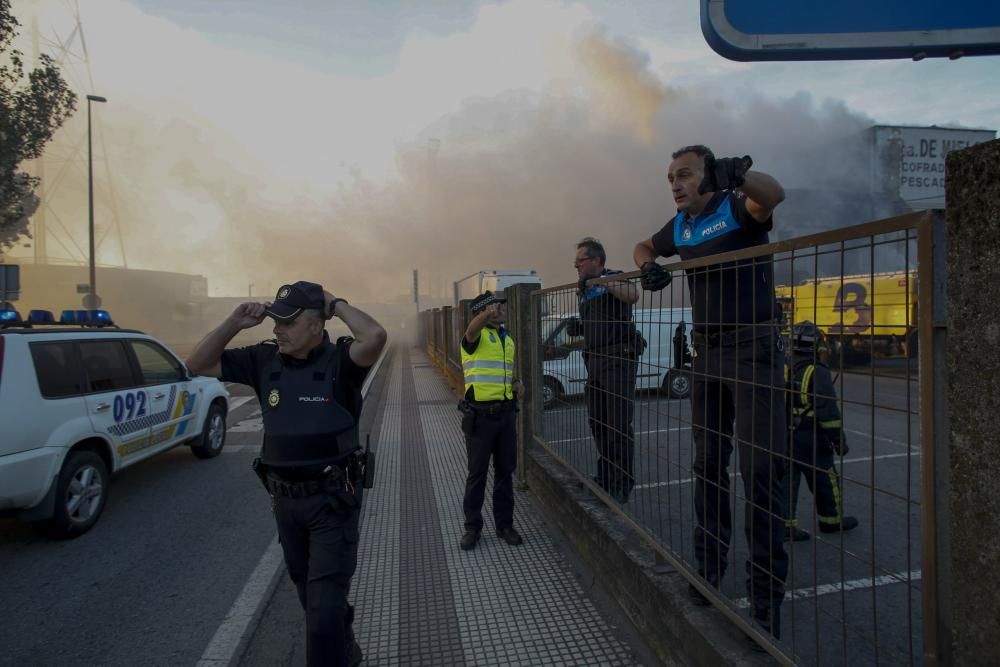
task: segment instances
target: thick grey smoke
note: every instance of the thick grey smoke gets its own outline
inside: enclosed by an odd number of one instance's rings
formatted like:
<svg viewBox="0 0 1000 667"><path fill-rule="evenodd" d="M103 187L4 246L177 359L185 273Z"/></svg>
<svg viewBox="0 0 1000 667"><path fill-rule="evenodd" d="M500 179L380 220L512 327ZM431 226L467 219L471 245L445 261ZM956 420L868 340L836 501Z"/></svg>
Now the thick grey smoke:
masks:
<svg viewBox="0 0 1000 667"><path fill-rule="evenodd" d="M407 290L411 267L437 276L437 290L446 296L450 281L481 269L535 268L548 285L574 281L572 261L577 239L591 234L605 241L611 266L632 270L631 251L635 242L650 237L675 211L664 177L671 152L682 145L705 142L720 156L751 154L757 168L776 176L791 192L787 206L795 217L776 214L776 237L783 238L864 221L836 214L838 196L868 199L869 187L863 130L872 122L836 103L816 104L806 95L778 101L729 94L723 90L678 90L656 79L648 70L643 54L600 33L581 38L576 53L589 75L586 95L566 95L555 89L541 94L512 92L496 98L476 100L426 130L425 139L399 150L399 180L384 185L360 180L338 194L327 224L340 231L329 233L330 242L309 247L302 261L306 267L320 262L324 253L334 248L341 281L356 270L365 286L385 295ZM805 220L801 212L812 200L817 206ZM810 191L830 193L822 203Z"/></svg>

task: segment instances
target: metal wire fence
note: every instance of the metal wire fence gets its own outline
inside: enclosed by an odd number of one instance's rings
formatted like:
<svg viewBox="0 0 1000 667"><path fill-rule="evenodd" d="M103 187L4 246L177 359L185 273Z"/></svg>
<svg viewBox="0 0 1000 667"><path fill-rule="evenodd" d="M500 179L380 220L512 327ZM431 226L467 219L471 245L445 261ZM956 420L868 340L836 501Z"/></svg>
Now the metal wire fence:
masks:
<svg viewBox="0 0 1000 667"><path fill-rule="evenodd" d="M922 411L934 410L932 373L918 374L919 328L930 341L929 322L917 317L931 305L929 214L915 214L722 255L668 265L673 284L659 292L643 291L627 321L580 317L581 294L573 284L533 292L539 339L519 342L521 351L536 345L543 386L532 395L545 406L536 441L575 472L600 498L624 512L654 546L690 580L692 601L709 601L785 664L920 664L937 639L923 634L935 609L934 592L923 587L922 537L934 532L933 465L920 465L934 438L922 437ZM457 350L466 318L448 308L421 314L426 348L458 374ZM593 281L639 281L638 272ZM711 289L726 296L729 306L709 298ZM762 318L761 298L771 304ZM759 306L740 311L746 300Z"/></svg>

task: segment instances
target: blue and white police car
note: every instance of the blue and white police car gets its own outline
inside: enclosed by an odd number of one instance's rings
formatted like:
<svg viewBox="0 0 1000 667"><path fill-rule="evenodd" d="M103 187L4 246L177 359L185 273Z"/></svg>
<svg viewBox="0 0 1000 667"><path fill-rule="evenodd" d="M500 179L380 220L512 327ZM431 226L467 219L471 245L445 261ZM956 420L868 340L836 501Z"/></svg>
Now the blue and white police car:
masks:
<svg viewBox="0 0 1000 667"><path fill-rule="evenodd" d="M106 502L111 474L180 444L189 445L197 458L217 457L224 447L229 394L218 379L193 376L171 350L143 332L116 328L106 310L63 311L57 323L50 311L31 311L23 321L16 309L0 304L0 514L38 522L52 536L68 538L81 535L95 524Z"/></svg>

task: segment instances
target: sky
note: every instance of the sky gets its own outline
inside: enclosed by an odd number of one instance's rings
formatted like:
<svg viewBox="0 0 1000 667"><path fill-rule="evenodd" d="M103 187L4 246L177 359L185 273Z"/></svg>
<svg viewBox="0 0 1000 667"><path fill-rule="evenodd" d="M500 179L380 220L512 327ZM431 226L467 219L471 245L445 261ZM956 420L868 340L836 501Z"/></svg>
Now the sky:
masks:
<svg viewBox="0 0 1000 667"><path fill-rule="evenodd" d="M866 191L855 140L874 123L1000 129L1000 59L732 63L711 51L701 33L697 0L461 2L284 0L89 0L79 3L87 56L73 28L74 1L13 0L14 13L23 23L21 50L31 55L30 18L37 15L43 52L69 41L64 70L78 94L103 94L110 102L95 107L95 214L102 239L98 262L206 275L211 295L242 295L250 282L266 293L296 279L314 280L362 300L390 299L410 289L411 269L418 268L427 291L449 295L452 281L479 269L535 268L548 284L571 282L575 240L588 235L604 240L611 265L630 270L632 245L654 233L674 212L664 178L670 152L682 144L707 143L720 155L753 155L756 166L793 188L834 186L846 193ZM59 261L79 259L87 238L78 213L86 203L84 104L52 143L45 167L51 187L48 252Z"/></svg>

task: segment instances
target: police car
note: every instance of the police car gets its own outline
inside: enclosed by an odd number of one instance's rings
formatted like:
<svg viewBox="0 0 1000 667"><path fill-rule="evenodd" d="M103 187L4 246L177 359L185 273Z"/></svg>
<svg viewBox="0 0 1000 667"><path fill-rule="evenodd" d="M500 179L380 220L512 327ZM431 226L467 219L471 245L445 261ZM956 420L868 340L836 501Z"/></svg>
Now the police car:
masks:
<svg viewBox="0 0 1000 667"><path fill-rule="evenodd" d="M176 446L187 443L198 458L218 457L225 443L228 393L218 379L192 376L181 361L157 340L138 331L116 328L106 310L63 311L57 323L50 311L31 311L23 321L17 311L0 303L0 514L40 522L47 532L58 537L77 537L94 526L106 502L110 474Z"/></svg>

